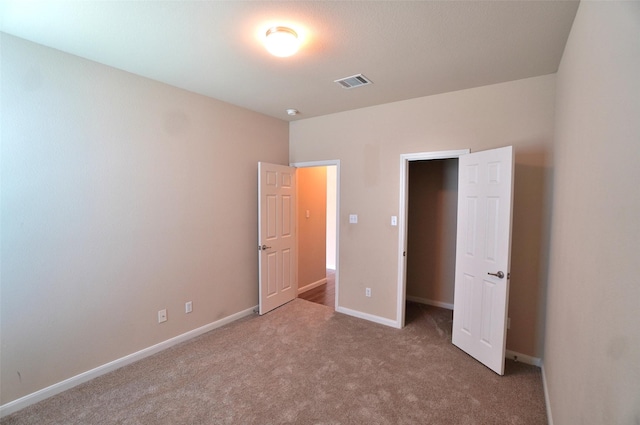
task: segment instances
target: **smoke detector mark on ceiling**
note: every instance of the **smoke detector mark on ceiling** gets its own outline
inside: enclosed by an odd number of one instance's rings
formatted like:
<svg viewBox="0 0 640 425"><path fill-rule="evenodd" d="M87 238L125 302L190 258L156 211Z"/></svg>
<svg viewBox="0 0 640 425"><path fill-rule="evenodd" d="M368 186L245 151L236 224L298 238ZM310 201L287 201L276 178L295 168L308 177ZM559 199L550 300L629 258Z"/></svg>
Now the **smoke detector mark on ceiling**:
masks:
<svg viewBox="0 0 640 425"><path fill-rule="evenodd" d="M361 74L351 76L333 81L338 84L345 89L349 89L359 87L366 85L373 84L373 82L363 75Z"/></svg>

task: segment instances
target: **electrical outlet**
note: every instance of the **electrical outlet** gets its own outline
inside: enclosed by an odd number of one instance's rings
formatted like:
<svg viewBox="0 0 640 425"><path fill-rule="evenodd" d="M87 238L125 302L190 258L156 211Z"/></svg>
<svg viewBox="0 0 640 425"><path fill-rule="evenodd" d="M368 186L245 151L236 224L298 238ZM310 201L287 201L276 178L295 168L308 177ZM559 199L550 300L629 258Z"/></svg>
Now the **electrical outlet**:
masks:
<svg viewBox="0 0 640 425"><path fill-rule="evenodd" d="M371 297L371 288L367 288L366 287L365 292L366 297Z"/></svg>
<svg viewBox="0 0 640 425"><path fill-rule="evenodd" d="M193 308L192 303L192 301L189 301L185 303L185 313L191 313Z"/></svg>
<svg viewBox="0 0 640 425"><path fill-rule="evenodd" d="M167 310L165 309L163 309L158 311L158 323L166 322L168 320L167 315Z"/></svg>

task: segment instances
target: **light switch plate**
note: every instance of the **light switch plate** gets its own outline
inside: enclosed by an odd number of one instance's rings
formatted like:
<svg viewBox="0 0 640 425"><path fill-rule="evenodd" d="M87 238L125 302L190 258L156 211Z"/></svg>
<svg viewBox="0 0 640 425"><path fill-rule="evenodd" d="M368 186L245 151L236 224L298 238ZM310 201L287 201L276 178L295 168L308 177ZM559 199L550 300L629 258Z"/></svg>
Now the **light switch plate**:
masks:
<svg viewBox="0 0 640 425"><path fill-rule="evenodd" d="M162 323L167 321L167 310L165 309L163 309L158 311L158 323Z"/></svg>
<svg viewBox="0 0 640 425"><path fill-rule="evenodd" d="M391 225L393 226L397 226L397 216L392 216L391 219Z"/></svg>

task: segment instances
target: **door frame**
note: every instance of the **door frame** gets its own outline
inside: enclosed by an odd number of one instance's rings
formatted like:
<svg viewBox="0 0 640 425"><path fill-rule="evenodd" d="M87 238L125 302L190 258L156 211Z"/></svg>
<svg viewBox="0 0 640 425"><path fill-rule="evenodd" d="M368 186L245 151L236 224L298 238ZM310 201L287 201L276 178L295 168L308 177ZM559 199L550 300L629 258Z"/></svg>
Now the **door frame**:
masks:
<svg viewBox="0 0 640 425"><path fill-rule="evenodd" d="M300 168L336 166L336 227L335 244L336 242L335 253L336 257L335 262L335 297L334 310L337 310L339 305L339 279L340 257L339 253L340 239L340 160L324 160L322 161L294 162L289 164L291 167ZM296 200L296 211L298 206Z"/></svg>
<svg viewBox="0 0 640 425"><path fill-rule="evenodd" d="M405 324L406 290L406 258L405 254L407 249L407 234L408 206L409 162L416 161L446 159L458 159L459 157L470 153L470 149L457 150L426 152L403 154L400 155L400 180L399 213L398 224L399 228L398 264L397 305L397 312L396 323L398 328L403 328Z"/></svg>

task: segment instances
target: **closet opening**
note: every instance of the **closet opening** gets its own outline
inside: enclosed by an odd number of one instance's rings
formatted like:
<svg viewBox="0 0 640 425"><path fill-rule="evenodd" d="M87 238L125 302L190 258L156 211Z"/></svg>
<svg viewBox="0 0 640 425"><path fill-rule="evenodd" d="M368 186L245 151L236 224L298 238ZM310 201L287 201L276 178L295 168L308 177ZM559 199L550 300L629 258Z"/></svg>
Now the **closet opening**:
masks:
<svg viewBox="0 0 640 425"><path fill-rule="evenodd" d="M407 301L453 310L454 299L457 233L458 171L459 157L469 154L469 149L458 150L400 154L400 183L399 224L397 320L397 328L404 328Z"/></svg>
<svg viewBox="0 0 640 425"><path fill-rule="evenodd" d="M408 162L407 220L406 225L406 301L415 302L453 310L456 250L458 183L458 158L448 158L446 159L418 160Z"/></svg>

